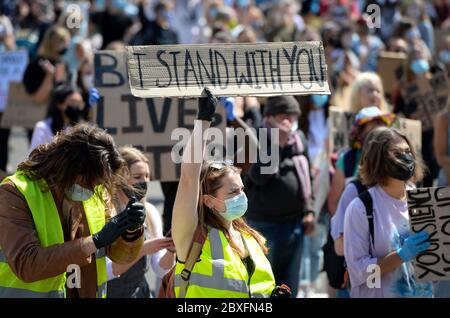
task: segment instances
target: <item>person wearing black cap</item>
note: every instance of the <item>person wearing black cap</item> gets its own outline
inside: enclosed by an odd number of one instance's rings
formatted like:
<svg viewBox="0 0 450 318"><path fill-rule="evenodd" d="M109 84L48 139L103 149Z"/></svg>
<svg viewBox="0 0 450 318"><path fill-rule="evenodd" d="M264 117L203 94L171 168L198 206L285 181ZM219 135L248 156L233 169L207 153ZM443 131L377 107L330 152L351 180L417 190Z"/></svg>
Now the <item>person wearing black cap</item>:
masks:
<svg viewBox="0 0 450 318"><path fill-rule="evenodd" d="M308 234L314 230L314 213L312 209L312 194L311 180L306 138L298 128L298 118L300 114L300 108L296 99L292 96L268 97L264 112L263 128L267 128L267 135L260 130L259 139L267 138L267 149L261 149L257 161L250 170L246 182L249 204L247 215L247 221L267 238L269 250L268 257L272 266L276 282L285 282L291 289L294 298L297 294L304 233ZM268 174L265 168L271 166L274 162L265 162L261 155L265 153L270 156L271 161L278 159L276 168ZM279 137L273 136L274 129L278 129ZM278 150L275 154L271 149Z"/></svg>

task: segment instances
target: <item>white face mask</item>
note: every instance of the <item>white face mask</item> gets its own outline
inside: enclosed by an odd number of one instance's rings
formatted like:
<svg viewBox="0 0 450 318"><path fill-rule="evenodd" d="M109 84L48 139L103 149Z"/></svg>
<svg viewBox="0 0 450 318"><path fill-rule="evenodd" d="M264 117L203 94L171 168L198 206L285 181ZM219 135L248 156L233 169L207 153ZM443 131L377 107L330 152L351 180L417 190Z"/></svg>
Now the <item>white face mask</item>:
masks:
<svg viewBox="0 0 450 318"><path fill-rule="evenodd" d="M294 121L292 124L291 128L291 132L296 132L298 129L298 121Z"/></svg>
<svg viewBox="0 0 450 318"><path fill-rule="evenodd" d="M66 190L66 194L70 200L74 201L78 201L79 202L88 200L92 197L94 193L90 190L80 186L81 185L75 184L73 186Z"/></svg>

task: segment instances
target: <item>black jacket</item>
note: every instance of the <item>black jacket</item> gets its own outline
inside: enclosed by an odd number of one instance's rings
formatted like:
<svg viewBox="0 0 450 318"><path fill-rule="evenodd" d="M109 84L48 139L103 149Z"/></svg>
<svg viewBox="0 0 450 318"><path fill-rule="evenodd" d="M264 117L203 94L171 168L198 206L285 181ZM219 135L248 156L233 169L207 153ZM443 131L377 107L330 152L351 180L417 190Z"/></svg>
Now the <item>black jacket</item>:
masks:
<svg viewBox="0 0 450 318"><path fill-rule="evenodd" d="M245 179L246 190L249 201L247 213L244 215L247 219L252 220L279 223L285 223L294 221L302 218L307 207L303 195L303 190L292 159L293 155L292 146L287 146L283 148L278 148L280 161L276 172L272 174L262 174L260 168L271 165L261 163L260 159L260 154L258 154L258 162L253 165ZM308 159L307 142L305 136L301 131L297 131L300 136L304 146L304 154ZM270 153L270 146L268 149L267 153Z"/></svg>

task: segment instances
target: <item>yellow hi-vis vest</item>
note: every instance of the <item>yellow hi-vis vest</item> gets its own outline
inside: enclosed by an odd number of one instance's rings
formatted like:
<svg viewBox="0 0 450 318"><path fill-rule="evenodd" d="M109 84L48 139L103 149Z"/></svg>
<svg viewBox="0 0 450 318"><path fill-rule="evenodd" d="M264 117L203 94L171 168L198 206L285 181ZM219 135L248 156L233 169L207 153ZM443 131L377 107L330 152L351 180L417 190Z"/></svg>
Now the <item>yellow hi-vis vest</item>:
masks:
<svg viewBox="0 0 450 318"><path fill-rule="evenodd" d="M19 171L13 175L5 178L3 182L8 180L13 182L18 190L22 193L25 198L32 215L41 246L46 247L64 243L64 236L60 218L51 191L47 190L42 192L48 187L44 179L33 181L29 179ZM28 283L22 281L13 272L8 264L5 255L2 253L0 245L0 298L61 298L65 297L66 272L53 277L34 282ZM89 200L82 202L89 227L90 233L95 233L101 230L105 224L105 207L103 199L94 194ZM97 297L102 298L106 298L106 283L107 279L106 268L105 249L101 249L96 252L97 286Z"/></svg>
<svg viewBox="0 0 450 318"><path fill-rule="evenodd" d="M275 281L270 263L255 239L251 236L246 234L242 236L248 248L249 254L254 263L255 267L253 274L249 277L246 267L240 257L231 247L223 232L211 227L203 246L199 261L197 261L191 273L186 293L186 298L269 298L275 286ZM175 291L176 297L178 297L182 271L185 265L177 262L175 272Z"/></svg>

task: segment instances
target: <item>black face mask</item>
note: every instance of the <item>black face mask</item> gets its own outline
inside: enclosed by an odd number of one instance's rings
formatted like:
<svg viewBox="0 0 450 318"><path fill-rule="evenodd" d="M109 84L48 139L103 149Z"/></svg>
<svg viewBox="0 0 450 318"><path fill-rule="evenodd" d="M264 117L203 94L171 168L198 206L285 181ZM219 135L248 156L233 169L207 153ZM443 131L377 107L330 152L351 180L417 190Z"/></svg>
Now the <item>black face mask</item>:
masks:
<svg viewBox="0 0 450 318"><path fill-rule="evenodd" d="M81 110L77 107L72 105L68 105L64 112L64 113L69 119L71 124L73 125L79 122L82 116L83 111Z"/></svg>
<svg viewBox="0 0 450 318"><path fill-rule="evenodd" d="M388 173L390 177L403 181L407 181L414 176L415 168L415 161L413 156L407 153L403 153L396 156L397 160L401 162L401 164L392 160L389 164Z"/></svg>
<svg viewBox="0 0 450 318"><path fill-rule="evenodd" d="M62 49L58 52L60 56L64 55L67 51L69 49L66 47Z"/></svg>
<svg viewBox="0 0 450 318"><path fill-rule="evenodd" d="M146 197L147 191L147 182L141 182L133 184L131 189L129 188L123 188L124 193L126 194L128 198L135 197L139 202L142 198ZM134 190L132 189L133 187L134 189Z"/></svg>

